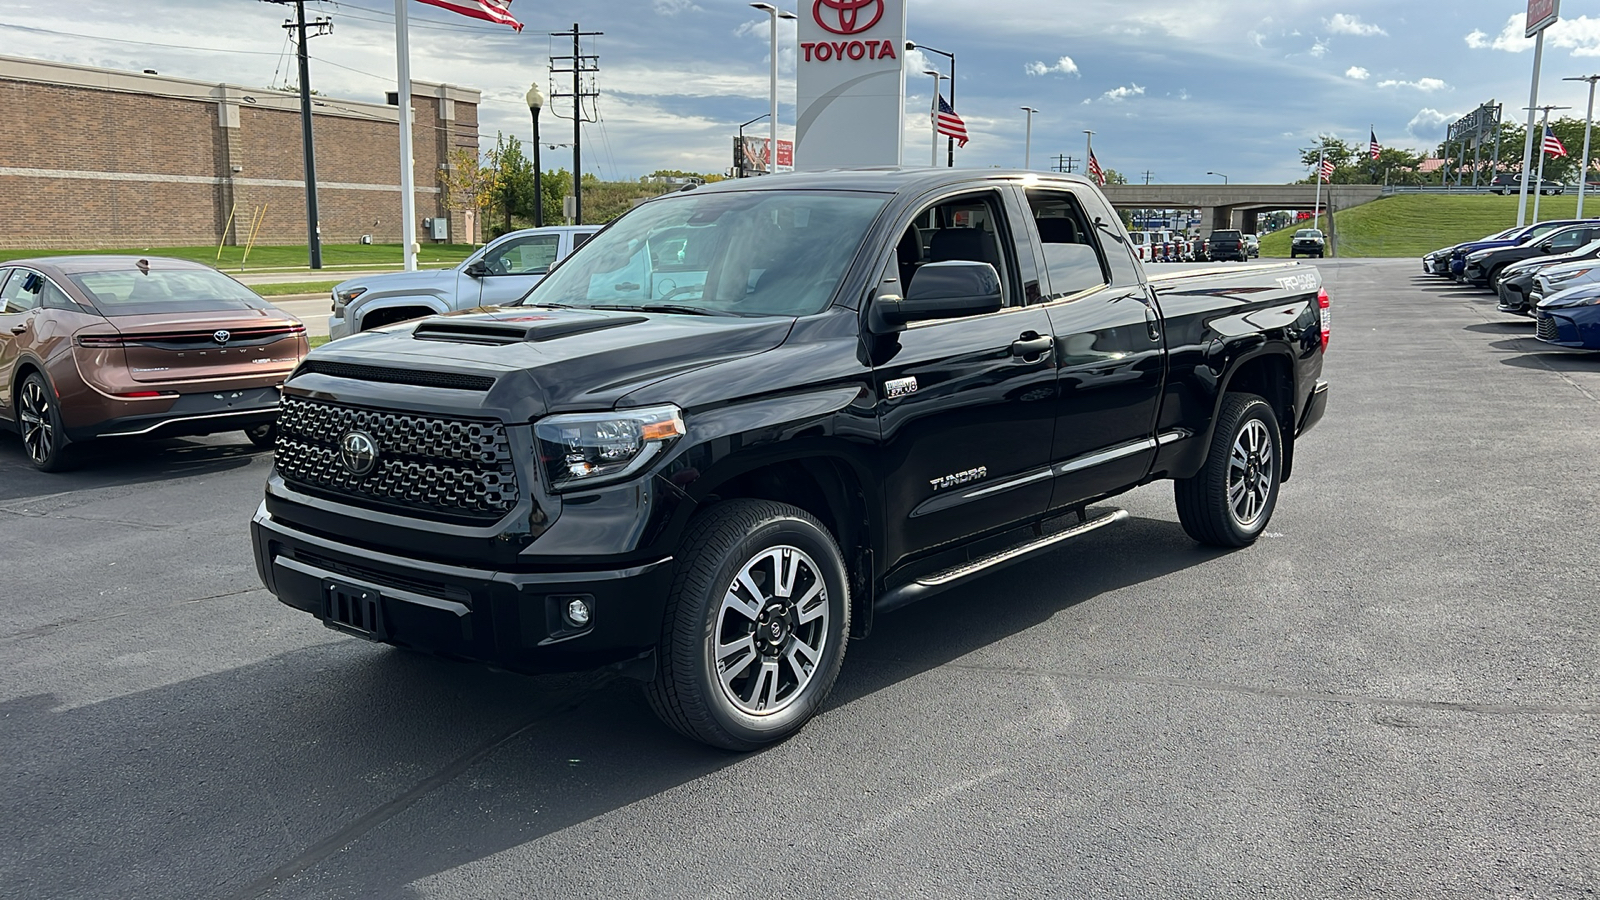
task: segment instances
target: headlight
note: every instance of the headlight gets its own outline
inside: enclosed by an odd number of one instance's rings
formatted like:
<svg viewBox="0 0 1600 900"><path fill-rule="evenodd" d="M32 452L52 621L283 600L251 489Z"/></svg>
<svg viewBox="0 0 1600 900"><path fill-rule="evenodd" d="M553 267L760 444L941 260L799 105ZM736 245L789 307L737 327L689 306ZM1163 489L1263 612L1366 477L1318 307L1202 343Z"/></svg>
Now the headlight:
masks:
<svg viewBox="0 0 1600 900"><path fill-rule="evenodd" d="M537 447L549 486L556 492L611 482L627 478L638 472L673 440L687 433L681 413L675 405L599 413L550 416L534 424Z"/></svg>
<svg viewBox="0 0 1600 900"><path fill-rule="evenodd" d="M336 290L334 293L335 306L344 306L356 299L368 290L364 287L355 287L343 290Z"/></svg>
<svg viewBox="0 0 1600 900"><path fill-rule="evenodd" d="M1492 251L1484 250L1478 250L1470 253L1466 255L1466 260L1470 262L1479 262L1489 256Z"/></svg>
<svg viewBox="0 0 1600 900"><path fill-rule="evenodd" d="M1546 280L1550 283L1557 283L1573 279L1588 274L1592 269L1587 268L1566 272L1553 273L1546 276Z"/></svg>

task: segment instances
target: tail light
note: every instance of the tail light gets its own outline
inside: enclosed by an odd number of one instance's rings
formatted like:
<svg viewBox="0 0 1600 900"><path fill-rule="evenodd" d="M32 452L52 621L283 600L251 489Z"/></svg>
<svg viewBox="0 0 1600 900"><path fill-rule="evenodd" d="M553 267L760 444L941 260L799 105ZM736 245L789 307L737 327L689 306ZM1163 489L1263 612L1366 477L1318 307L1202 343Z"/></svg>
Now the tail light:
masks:
<svg viewBox="0 0 1600 900"><path fill-rule="evenodd" d="M162 397L174 397L178 396L178 392L168 391L134 391L114 395L120 399L146 399Z"/></svg>
<svg viewBox="0 0 1600 900"><path fill-rule="evenodd" d="M1321 333L1321 349L1325 352L1329 344L1331 332L1331 321L1330 298L1325 288L1320 288L1317 297L1319 309Z"/></svg>
<svg viewBox="0 0 1600 900"><path fill-rule="evenodd" d="M98 349L116 348L124 345L124 341L121 335L80 335L75 338L75 344L80 347Z"/></svg>

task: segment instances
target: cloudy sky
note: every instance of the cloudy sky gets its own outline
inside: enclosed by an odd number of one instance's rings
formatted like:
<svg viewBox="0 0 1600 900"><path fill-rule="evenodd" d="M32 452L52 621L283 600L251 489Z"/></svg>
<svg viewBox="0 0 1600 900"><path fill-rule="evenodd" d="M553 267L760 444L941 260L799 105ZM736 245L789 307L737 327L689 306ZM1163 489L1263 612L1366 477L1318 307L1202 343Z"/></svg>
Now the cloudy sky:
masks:
<svg viewBox="0 0 1600 900"><path fill-rule="evenodd" d="M1296 151L1320 132L1365 144L1370 123L1383 144L1423 149L1441 140L1445 124L1483 101L1500 100L1511 118L1527 103L1533 42L1521 38L1524 3L1483 0L1412 4L1358 0L908 0L910 39L958 54L958 108L973 138L956 156L961 166L1020 166L1023 159L1024 105L1040 109L1032 128L1034 165L1056 154L1083 155L1083 129L1093 129L1100 162L1138 180L1172 183L1208 181L1207 171L1226 172L1233 181L1282 182L1303 176ZM548 58L572 51L548 32L570 27L575 13L586 30L606 32L584 46L600 55L598 122L584 127L585 169L608 179L630 179L663 167L718 172L729 166L735 127L767 109L768 18L741 0L583 0L579 4L516 0L511 8L527 27L519 34L415 3L411 6L412 77L481 89L484 145L500 130L527 138L530 128L523 96L530 82L549 83ZM286 8L257 0L0 0L0 53L256 86L294 81L292 51L280 27ZM318 0L307 7L336 21L334 34L311 41L313 88L333 96L378 102L394 83L393 0ZM1547 41L1541 102L1569 105L1581 116L1587 88L1559 78L1600 72L1600 17L1585 16L1587 4L1571 0ZM926 160L930 77L909 79L907 162ZM784 123L792 122L794 34L789 23L780 50ZM570 123L553 122L546 113L544 140L570 140ZM570 163L569 152L550 149L544 159L554 167Z"/></svg>

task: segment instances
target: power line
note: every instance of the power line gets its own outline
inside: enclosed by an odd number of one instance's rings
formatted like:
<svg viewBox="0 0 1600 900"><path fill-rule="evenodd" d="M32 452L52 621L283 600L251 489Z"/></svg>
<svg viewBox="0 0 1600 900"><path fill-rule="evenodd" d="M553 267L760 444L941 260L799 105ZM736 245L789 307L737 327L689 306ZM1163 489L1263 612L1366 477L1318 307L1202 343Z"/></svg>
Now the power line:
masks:
<svg viewBox="0 0 1600 900"><path fill-rule="evenodd" d="M207 53L217 53L242 54L268 56L282 56L281 51L260 51L225 48L196 47L114 38L95 35L72 33L37 27L0 22L0 27L30 32L108 42Z"/></svg>

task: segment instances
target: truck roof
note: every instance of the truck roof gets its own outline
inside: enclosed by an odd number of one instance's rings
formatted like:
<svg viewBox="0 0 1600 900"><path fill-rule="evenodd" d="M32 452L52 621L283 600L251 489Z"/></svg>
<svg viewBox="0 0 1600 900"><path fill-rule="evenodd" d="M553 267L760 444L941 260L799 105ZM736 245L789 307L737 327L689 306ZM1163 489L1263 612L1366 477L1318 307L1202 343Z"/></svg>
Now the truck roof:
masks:
<svg viewBox="0 0 1600 900"><path fill-rule="evenodd" d="M1041 183L1094 184L1083 176L1059 173L1047 173L1018 169L985 169L882 167L873 168L825 170L726 180L694 188L694 192L708 191L783 190L845 190L893 193L936 189L943 186L988 181L1011 183L1035 179Z"/></svg>

